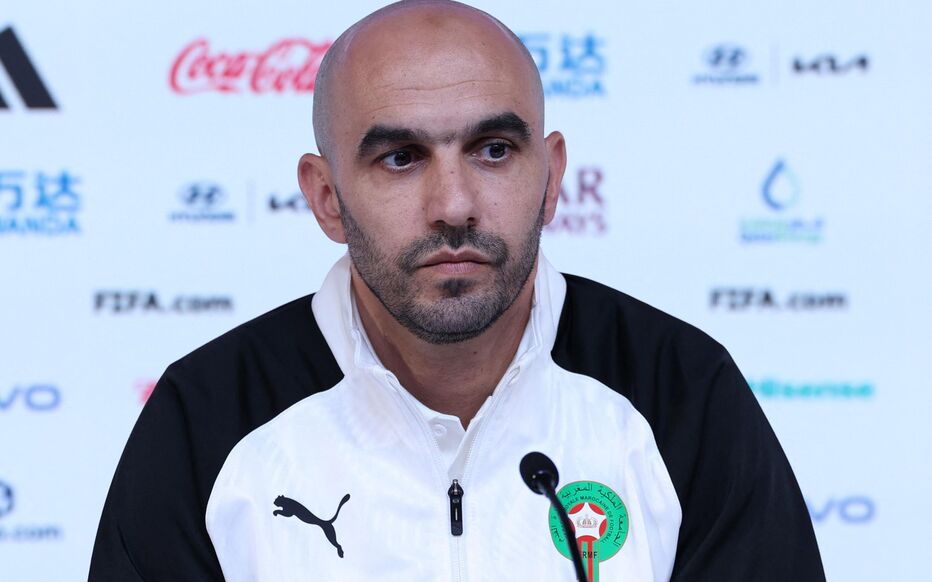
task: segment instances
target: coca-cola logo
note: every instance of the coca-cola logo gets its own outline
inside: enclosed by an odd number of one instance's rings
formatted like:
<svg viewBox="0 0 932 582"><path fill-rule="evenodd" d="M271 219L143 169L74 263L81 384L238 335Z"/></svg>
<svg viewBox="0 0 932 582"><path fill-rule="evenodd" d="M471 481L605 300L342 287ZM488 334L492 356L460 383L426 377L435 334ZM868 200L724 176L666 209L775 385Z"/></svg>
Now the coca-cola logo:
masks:
<svg viewBox="0 0 932 582"><path fill-rule="evenodd" d="M150 397L157 384L157 380L148 379L146 380L138 380L135 386L139 401L140 404L144 405Z"/></svg>
<svg viewBox="0 0 932 582"><path fill-rule="evenodd" d="M284 39L274 43L267 50L260 52L212 52L209 41L200 37L184 47L172 64L169 77L170 88L178 94L187 95L212 91L223 93L240 93L244 92L263 93L309 93L314 90L315 80L322 58L331 45L331 41L315 42L299 38Z"/></svg>

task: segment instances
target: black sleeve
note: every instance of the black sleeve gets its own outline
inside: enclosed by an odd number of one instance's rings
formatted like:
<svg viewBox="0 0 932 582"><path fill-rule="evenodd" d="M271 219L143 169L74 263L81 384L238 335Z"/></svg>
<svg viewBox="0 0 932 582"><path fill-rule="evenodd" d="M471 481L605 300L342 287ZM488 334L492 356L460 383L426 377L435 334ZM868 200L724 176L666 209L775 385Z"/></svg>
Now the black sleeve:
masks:
<svg viewBox="0 0 932 582"><path fill-rule="evenodd" d="M683 514L672 578L676 582L822 582L825 578L811 519L788 460L758 403L728 352L703 332L622 293L580 277L567 275L567 294L552 355L555 362L570 371L588 375L625 396L650 425L677 494Z"/></svg>
<svg viewBox="0 0 932 582"><path fill-rule="evenodd" d="M206 505L213 482L205 483L199 478L198 463L185 409L180 395L178 374L171 367L160 380L143 410L132 432L115 473L102 515L91 560L89 581L206 581L223 580L220 566L207 532L205 523Z"/></svg>
<svg viewBox="0 0 932 582"><path fill-rule="evenodd" d="M337 384L343 375L314 319L309 295L280 307L221 336L168 367L142 411L122 454L104 507L90 565L89 581L204 582L223 580L222 571L206 528L206 507L216 479L230 451L244 436L303 398Z"/></svg>
<svg viewBox="0 0 932 582"><path fill-rule="evenodd" d="M752 393L730 357L723 352L720 361L711 371L703 402L685 400L674 418L657 426L658 436L663 439L662 453L668 466L684 511L672 581L710 581L797 582L824 581L825 577L810 517L794 475L777 439Z"/></svg>

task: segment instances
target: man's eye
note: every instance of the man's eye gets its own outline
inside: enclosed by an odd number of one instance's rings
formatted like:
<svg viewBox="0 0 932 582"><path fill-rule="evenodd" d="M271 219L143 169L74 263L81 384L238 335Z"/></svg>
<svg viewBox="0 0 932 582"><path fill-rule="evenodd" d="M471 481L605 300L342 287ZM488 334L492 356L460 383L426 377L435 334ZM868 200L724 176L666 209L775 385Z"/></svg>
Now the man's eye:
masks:
<svg viewBox="0 0 932 582"><path fill-rule="evenodd" d="M384 165L390 169L395 170L403 169L411 164L415 161L415 156L411 151L405 150L398 150L390 153L383 157L381 161Z"/></svg>
<svg viewBox="0 0 932 582"><path fill-rule="evenodd" d="M493 161L498 161L504 159L510 154L511 148L509 144L501 142L496 142L485 145L481 148L479 152L480 157L486 160Z"/></svg>

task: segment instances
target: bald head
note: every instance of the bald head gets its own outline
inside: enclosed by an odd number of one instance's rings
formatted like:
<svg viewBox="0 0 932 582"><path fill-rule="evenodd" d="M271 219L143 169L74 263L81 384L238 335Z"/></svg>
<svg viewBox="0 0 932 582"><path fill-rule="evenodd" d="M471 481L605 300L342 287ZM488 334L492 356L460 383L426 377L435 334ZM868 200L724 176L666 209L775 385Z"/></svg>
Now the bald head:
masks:
<svg viewBox="0 0 932 582"><path fill-rule="evenodd" d="M526 100L533 104L536 125L543 129L544 99L540 78L535 62L521 40L501 22L478 9L448 0L402 0L370 14L352 26L337 39L325 55L317 75L313 105L313 123L316 141L321 155L332 160L334 156L334 142L340 132L348 129L340 122L346 115L345 108L354 106L360 93L371 88L381 90L392 85L408 85L411 99L418 99L417 90L487 81L482 67L495 69L503 78L509 77L519 84Z"/></svg>
<svg viewBox="0 0 932 582"><path fill-rule="evenodd" d="M314 127L320 154L304 154L298 164L298 182L322 230L334 241L347 244L352 264L352 286L359 305L379 319L378 332L430 343L466 342L509 317L519 333L531 304L532 284L542 226L553 220L566 164L565 140L557 130L544 137L543 91L537 67L521 41L498 21L482 12L453 1L411 0L386 7L355 24L333 44L319 70L314 98Z"/></svg>

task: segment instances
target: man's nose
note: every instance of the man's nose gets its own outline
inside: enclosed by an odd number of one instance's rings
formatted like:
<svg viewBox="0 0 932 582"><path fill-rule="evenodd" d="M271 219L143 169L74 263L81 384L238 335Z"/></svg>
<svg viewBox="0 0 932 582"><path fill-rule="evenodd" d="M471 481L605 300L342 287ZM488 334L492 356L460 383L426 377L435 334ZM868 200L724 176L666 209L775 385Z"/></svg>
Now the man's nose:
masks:
<svg viewBox="0 0 932 582"><path fill-rule="evenodd" d="M451 155L447 157L437 156L431 168L431 177L428 187L426 206L427 218L431 226L440 227L444 225L453 227L474 226L478 221L478 187L468 168L468 162L459 155Z"/></svg>

